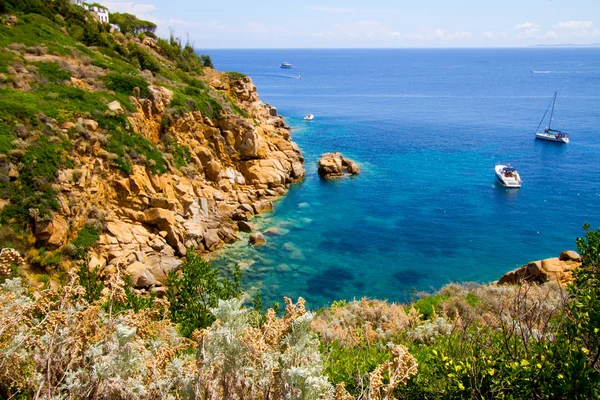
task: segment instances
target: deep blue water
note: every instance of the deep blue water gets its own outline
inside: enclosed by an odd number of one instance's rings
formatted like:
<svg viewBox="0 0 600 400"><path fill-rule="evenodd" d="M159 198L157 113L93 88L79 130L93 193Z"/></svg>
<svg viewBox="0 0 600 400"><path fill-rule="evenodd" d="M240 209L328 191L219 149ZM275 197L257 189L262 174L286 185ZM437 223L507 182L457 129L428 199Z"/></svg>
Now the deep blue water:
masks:
<svg viewBox="0 0 600 400"><path fill-rule="evenodd" d="M282 296L304 296L312 308L328 304L333 300L369 297L403 301L413 289L430 291L452 281L494 281L505 272L535 259L557 256L560 251L575 248L575 238L583 235L582 223L600 224L600 49L531 49L365 50L209 50L217 70L242 72L252 77L262 100L276 106L292 129L292 138L301 146L306 160L307 178L278 203L275 213L258 219L262 228L278 227L283 235L267 237L267 246L252 250L243 240L222 251L215 263L223 268L241 260L252 263L244 275L247 290L259 289L266 302L281 301ZM316 162L322 152L340 151L360 164L362 175L328 183L317 176ZM572 143L565 145L534 140L534 132L555 90L559 92L552 126L570 133ZM521 174L524 186L519 190L504 189L495 183L494 166L500 162L513 164ZM278 67L283 60L294 64L289 71ZM310 123L301 119L309 112L316 116Z"/></svg>

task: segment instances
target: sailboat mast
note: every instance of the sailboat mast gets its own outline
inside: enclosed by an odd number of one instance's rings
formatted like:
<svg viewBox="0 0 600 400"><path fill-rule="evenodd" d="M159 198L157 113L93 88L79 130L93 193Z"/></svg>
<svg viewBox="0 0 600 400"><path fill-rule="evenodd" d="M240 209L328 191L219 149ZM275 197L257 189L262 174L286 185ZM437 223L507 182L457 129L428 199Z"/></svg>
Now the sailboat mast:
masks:
<svg viewBox="0 0 600 400"><path fill-rule="evenodd" d="M552 108L549 123L548 128L552 127L551 126L553 114L555 103L557 95L557 92L555 92L553 100Z"/></svg>

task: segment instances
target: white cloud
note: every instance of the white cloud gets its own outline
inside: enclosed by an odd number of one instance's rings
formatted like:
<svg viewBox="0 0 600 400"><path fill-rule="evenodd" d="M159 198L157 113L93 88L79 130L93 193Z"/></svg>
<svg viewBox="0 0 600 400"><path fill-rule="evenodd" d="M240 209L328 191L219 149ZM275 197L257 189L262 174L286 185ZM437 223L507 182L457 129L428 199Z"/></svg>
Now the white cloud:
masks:
<svg viewBox="0 0 600 400"><path fill-rule="evenodd" d="M310 6L306 8L313 11L328 13L343 14L349 14L382 13L387 13L400 12L400 9L389 9L367 8L347 8L337 7L315 6Z"/></svg>
<svg viewBox="0 0 600 400"><path fill-rule="evenodd" d="M521 38L530 38L535 37L539 33L541 28L540 25L533 23L529 22L525 22L517 25L512 28L517 31L518 31L517 37Z"/></svg>
<svg viewBox="0 0 600 400"><path fill-rule="evenodd" d="M348 24L336 24L334 27L335 34L339 36L371 38L380 37L388 37L393 31L389 27L377 21L365 20L358 21Z"/></svg>
<svg viewBox="0 0 600 400"><path fill-rule="evenodd" d="M145 14L152 11L156 10L156 5L149 3L144 3L133 1L129 1L110 0L106 1L101 1L102 5L106 6L111 12L123 12L130 13L136 15Z"/></svg>
<svg viewBox="0 0 600 400"><path fill-rule="evenodd" d="M344 14L361 12L361 10L360 9L352 8L336 8L332 7L316 6L312 6L307 8L313 11L332 13Z"/></svg>
<svg viewBox="0 0 600 400"><path fill-rule="evenodd" d="M537 24L536 24L529 22L524 22L526 23L522 23L515 26L514 27L515 30L528 30L532 29L539 30L540 28L541 27Z"/></svg>
<svg viewBox="0 0 600 400"><path fill-rule="evenodd" d="M568 21L562 21L558 23L555 27L561 29L581 30L586 29L592 29L594 25L592 21L582 21L570 20Z"/></svg>
<svg viewBox="0 0 600 400"><path fill-rule="evenodd" d="M470 32L453 32L442 29L422 29L415 32L405 34L405 37L410 39L424 41L450 41L454 40L470 38L472 36Z"/></svg>
<svg viewBox="0 0 600 400"><path fill-rule="evenodd" d="M495 36L494 32L488 31L481 33L481 36L487 39L494 39L495 37Z"/></svg>

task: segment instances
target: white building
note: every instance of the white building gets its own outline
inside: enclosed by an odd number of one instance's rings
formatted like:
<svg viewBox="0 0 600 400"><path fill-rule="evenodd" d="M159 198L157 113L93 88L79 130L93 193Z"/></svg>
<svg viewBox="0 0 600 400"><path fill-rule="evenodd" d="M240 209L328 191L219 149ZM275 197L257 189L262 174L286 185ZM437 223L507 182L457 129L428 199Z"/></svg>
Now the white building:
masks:
<svg viewBox="0 0 600 400"><path fill-rule="evenodd" d="M70 0L71 3L79 6L83 8L93 14L97 20L101 23L109 23L109 12L107 8L100 6L91 6L87 4L82 0Z"/></svg>
<svg viewBox="0 0 600 400"><path fill-rule="evenodd" d="M93 6L88 6L88 11L95 15L97 20L101 23L109 23L109 10L103 7Z"/></svg>

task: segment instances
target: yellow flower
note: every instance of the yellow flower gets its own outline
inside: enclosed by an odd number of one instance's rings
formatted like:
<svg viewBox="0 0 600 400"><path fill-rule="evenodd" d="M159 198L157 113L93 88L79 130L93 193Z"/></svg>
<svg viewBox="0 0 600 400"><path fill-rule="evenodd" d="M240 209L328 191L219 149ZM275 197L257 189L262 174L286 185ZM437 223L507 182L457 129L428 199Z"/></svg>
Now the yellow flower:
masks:
<svg viewBox="0 0 600 400"><path fill-rule="evenodd" d="M495 370L493 368L489 368L491 369L488 369L488 373L491 377L492 376L495 374Z"/></svg>
<svg viewBox="0 0 600 400"><path fill-rule="evenodd" d="M558 378L561 379L565 378L564 377L562 374L558 374Z"/></svg>
<svg viewBox="0 0 600 400"><path fill-rule="evenodd" d="M521 359L521 366L525 366L529 365L529 362L527 360L523 359L522 361Z"/></svg>
<svg viewBox="0 0 600 400"><path fill-rule="evenodd" d="M541 369L542 368L542 364L538 363L536 365L538 369Z"/></svg>
<svg viewBox="0 0 600 400"><path fill-rule="evenodd" d="M581 351L586 355L590 354L589 353L589 350L587 348L583 347L582 347Z"/></svg>
<svg viewBox="0 0 600 400"><path fill-rule="evenodd" d="M463 384L459 382L458 385L458 387L460 390L464 390L464 386Z"/></svg>

